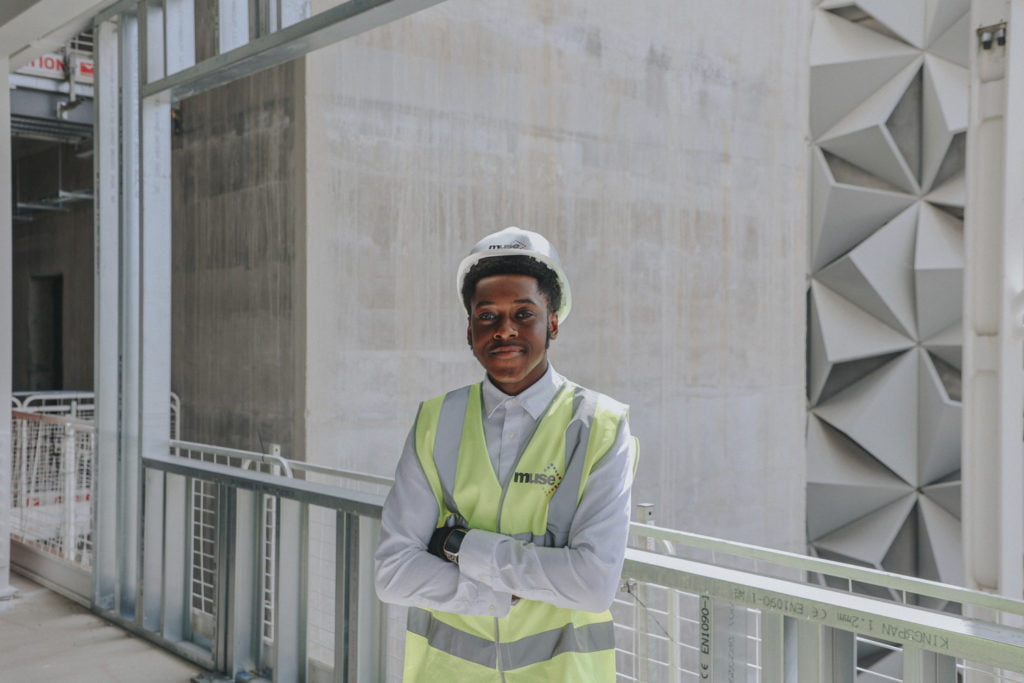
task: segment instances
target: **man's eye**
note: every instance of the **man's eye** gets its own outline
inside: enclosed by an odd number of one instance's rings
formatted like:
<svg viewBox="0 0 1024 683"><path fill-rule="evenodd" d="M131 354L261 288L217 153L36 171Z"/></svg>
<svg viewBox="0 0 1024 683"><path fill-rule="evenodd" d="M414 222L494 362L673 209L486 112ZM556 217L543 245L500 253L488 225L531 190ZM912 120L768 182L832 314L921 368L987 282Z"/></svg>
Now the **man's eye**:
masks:
<svg viewBox="0 0 1024 683"><path fill-rule="evenodd" d="M520 319L526 319L532 317L535 315L533 311L526 309L516 312L516 317Z"/></svg>
<svg viewBox="0 0 1024 683"><path fill-rule="evenodd" d="M495 319L495 314L488 312L483 312L478 315L478 320L485 321L489 321Z"/></svg>

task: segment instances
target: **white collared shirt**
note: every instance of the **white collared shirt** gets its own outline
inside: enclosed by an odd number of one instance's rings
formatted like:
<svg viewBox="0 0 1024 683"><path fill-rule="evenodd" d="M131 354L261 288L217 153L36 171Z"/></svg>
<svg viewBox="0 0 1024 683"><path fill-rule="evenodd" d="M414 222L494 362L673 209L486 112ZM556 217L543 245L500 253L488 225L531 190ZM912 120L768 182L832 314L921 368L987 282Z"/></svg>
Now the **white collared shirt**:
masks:
<svg viewBox="0 0 1024 683"><path fill-rule="evenodd" d="M546 602L559 607L598 612L608 608L617 590L628 532L634 452L628 421L624 421L613 447L590 474L574 517L566 548L548 548L520 542L502 534L472 529L462 542L458 566L425 551L439 515L437 502L415 454L414 429L410 431L396 469L395 482L384 504L380 542L375 557L375 578L378 595L384 602L473 615L505 616L511 608L511 596ZM483 384L484 433L490 459L503 486L523 446L532 435L551 400L566 380L549 366L541 378L517 396L507 396L486 379Z"/></svg>

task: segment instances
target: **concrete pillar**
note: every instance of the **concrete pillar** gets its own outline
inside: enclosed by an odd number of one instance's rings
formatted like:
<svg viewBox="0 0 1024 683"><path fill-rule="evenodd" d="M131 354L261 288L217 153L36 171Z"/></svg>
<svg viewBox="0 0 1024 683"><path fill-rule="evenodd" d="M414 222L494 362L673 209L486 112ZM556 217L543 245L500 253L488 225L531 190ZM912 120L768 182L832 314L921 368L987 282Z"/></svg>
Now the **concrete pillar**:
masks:
<svg viewBox="0 0 1024 683"><path fill-rule="evenodd" d="M12 225L10 120L9 61L4 56L0 61L0 88L3 94L0 98L0 275L0 323L0 404L8 408L11 404L11 378L12 336L10 322L12 318ZM12 435L10 418L0 419L0 599L10 598L15 592L9 583L10 559L10 521L11 517L10 480L12 457Z"/></svg>
<svg viewBox="0 0 1024 683"><path fill-rule="evenodd" d="M1012 29L1016 22L1024 22L1024 3L1020 0L976 0L972 3L971 26L991 27L990 36L972 35L965 230L966 254L964 312L963 395L964 415L962 481L964 552L966 586L1021 599L1024 586L1022 571L1024 503L1019 495L1023 477L1021 433L1024 427L1024 370L1021 363L1021 304L1024 299L1024 225L1024 199L1018 189L1023 181L1019 158L1024 146L1024 132L1017 124L1024 109L1024 43Z"/></svg>

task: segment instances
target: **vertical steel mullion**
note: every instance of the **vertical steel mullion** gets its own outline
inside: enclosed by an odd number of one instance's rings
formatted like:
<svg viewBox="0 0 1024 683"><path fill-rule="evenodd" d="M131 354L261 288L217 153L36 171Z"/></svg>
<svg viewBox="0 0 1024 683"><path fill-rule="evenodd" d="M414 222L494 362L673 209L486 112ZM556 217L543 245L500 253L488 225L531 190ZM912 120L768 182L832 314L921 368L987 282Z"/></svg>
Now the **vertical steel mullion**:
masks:
<svg viewBox="0 0 1024 683"><path fill-rule="evenodd" d="M215 492L214 585L215 602L214 607L215 628L213 640L213 652L215 664L218 671L232 674L230 657L231 649L230 639L231 627L230 621L231 605L231 596L228 588L232 564L230 560L232 539L234 533L235 489L227 485L219 484L215 488Z"/></svg>
<svg viewBox="0 0 1024 683"><path fill-rule="evenodd" d="M138 409L139 431L138 457L161 457L169 453L170 408L171 278L171 130L170 95L165 92L140 99L137 91L135 99L139 121L136 172L138 177L139 207L139 314L138 337L139 361ZM137 86L163 76L163 8L159 3L151 4L148 0L139 6L144 15L139 17L140 39Z"/></svg>
<svg viewBox="0 0 1024 683"><path fill-rule="evenodd" d="M226 562L226 585L219 586L227 598L226 605L225 672L234 677L237 673L258 670L260 644L262 632L262 602L260 592L261 567L260 544L260 499L262 495L250 491L231 488L226 507L231 509L230 519L224 521L228 534L223 543L218 539L218 548L224 548L226 555L218 549L218 560L223 557Z"/></svg>
<svg viewBox="0 0 1024 683"><path fill-rule="evenodd" d="M190 609L188 569L191 545L188 522L190 502L190 492L187 478L176 474L166 474L164 478L164 512L163 553L164 557L162 593L163 597L163 615L162 632L165 638L174 642L185 640L187 636L186 622Z"/></svg>
<svg viewBox="0 0 1024 683"><path fill-rule="evenodd" d="M824 627L816 623L803 621L797 621L797 676L799 683L815 683L823 680L821 676L823 669L823 645L822 632Z"/></svg>
<svg viewBox="0 0 1024 683"><path fill-rule="evenodd" d="M195 64L195 0L165 0L164 43L166 47L165 54L166 74L170 75L178 72Z"/></svg>
<svg viewBox="0 0 1024 683"><path fill-rule="evenodd" d="M379 540L380 520L368 517L358 517L357 598L357 681L379 681L384 679L383 649L381 645L385 640L385 630L383 604L377 599L373 578L374 574L373 557Z"/></svg>
<svg viewBox="0 0 1024 683"><path fill-rule="evenodd" d="M149 631L159 633L161 629L163 600L162 591L164 580L164 509L165 505L164 490L165 475L161 470L145 469L143 480L144 484L142 492L143 508L143 551L141 584L142 590L141 596L142 626Z"/></svg>
<svg viewBox="0 0 1024 683"><path fill-rule="evenodd" d="M358 520L355 515L341 511L336 511L335 567L334 654L334 683L348 683L356 681L355 669L356 661L352 655L356 652L356 639L354 597L357 587L355 573L357 572L354 549L358 540Z"/></svg>
<svg viewBox="0 0 1024 683"><path fill-rule="evenodd" d="M785 683L785 617L781 614L762 611L760 615L760 636L761 640L759 660L761 665L761 683Z"/></svg>
<svg viewBox="0 0 1024 683"><path fill-rule="evenodd" d="M307 679L306 635L307 601L308 505L289 499L279 498L277 507L276 546L274 670L273 680L277 682L304 683Z"/></svg>
<svg viewBox="0 0 1024 683"><path fill-rule="evenodd" d="M5 370L0 371L0 405L7 407L11 406L12 391L10 365L13 354L13 336L10 322L13 317L13 279L12 274L13 254L12 214L13 216L11 145L10 114L9 61L5 52L0 61L0 84L2 84L3 100L0 104L0 320L5 321L0 327L0 357L3 361ZM7 505L3 503L10 488L12 445L11 419L0 420L0 506L5 510L0 516L0 594L7 598L12 592L9 583L10 553L9 537L11 516Z"/></svg>
<svg viewBox="0 0 1024 683"><path fill-rule="evenodd" d="M164 17L164 9L162 0L145 0L140 7L144 14L140 19L140 31L141 71L143 84L158 80L166 75L166 51Z"/></svg>
<svg viewBox="0 0 1024 683"><path fill-rule="evenodd" d="M250 38L250 14L247 0L218 0L218 53L226 53L249 42Z"/></svg>
<svg viewBox="0 0 1024 683"><path fill-rule="evenodd" d="M800 620L797 625L798 641L797 651L798 657L798 678L801 683L821 681L829 681L833 683L854 683L856 668L856 651L855 634L815 623Z"/></svg>
<svg viewBox="0 0 1024 683"><path fill-rule="evenodd" d="M903 649L903 683L956 683L957 679L956 662L955 658L929 651L913 646L905 645Z"/></svg>
<svg viewBox="0 0 1024 683"><path fill-rule="evenodd" d="M277 25L279 30L298 22L311 16L310 0L275 0L277 7L278 17L278 21Z"/></svg>
<svg viewBox="0 0 1024 683"><path fill-rule="evenodd" d="M120 299L121 401L119 479L117 518L117 542L118 566L115 610L123 617L135 620L138 564L138 531L140 475L139 460L140 428L140 285L139 252L140 228L139 117L139 24L137 17L128 13L121 15L120 25L121 103L121 238Z"/></svg>
<svg viewBox="0 0 1024 683"><path fill-rule="evenodd" d="M668 637L668 654L667 658L671 683L681 683L683 675L680 658L680 652L681 634L679 614L679 605L681 598L680 591L668 587L668 606L667 615L668 623L667 627Z"/></svg>
<svg viewBox="0 0 1024 683"><path fill-rule="evenodd" d="M184 476L184 500L183 498L185 522L184 526L185 534L184 550L186 554L184 567L185 571L185 581L184 608L182 628L182 640L193 640L194 636L193 621L193 600L195 599L194 590L196 566L194 546L196 537L195 528L196 521L194 506L196 479L190 476ZM215 645L214 650L210 655L216 661Z"/></svg>
<svg viewBox="0 0 1024 683"><path fill-rule="evenodd" d="M93 574L94 580L94 604L103 609L114 609L117 580L118 540L117 536L118 464L120 421L120 356L121 340L119 279L121 206L120 201L120 86L122 81L118 24L113 21L105 21L96 28L96 52L94 174L96 181L94 210L95 260L94 313L94 370L96 442L94 480Z"/></svg>

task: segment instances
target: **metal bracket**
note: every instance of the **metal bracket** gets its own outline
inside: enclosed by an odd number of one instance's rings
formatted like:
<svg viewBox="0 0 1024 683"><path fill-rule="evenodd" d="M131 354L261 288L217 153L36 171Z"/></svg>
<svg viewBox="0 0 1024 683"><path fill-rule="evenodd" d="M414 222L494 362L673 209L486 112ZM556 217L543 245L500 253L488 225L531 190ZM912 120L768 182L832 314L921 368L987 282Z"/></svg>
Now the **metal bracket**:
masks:
<svg viewBox="0 0 1024 683"><path fill-rule="evenodd" d="M999 46L1005 46L1006 40L1007 23L1005 21L985 27L978 28L976 32L982 49L989 50L993 47L993 43Z"/></svg>

